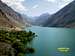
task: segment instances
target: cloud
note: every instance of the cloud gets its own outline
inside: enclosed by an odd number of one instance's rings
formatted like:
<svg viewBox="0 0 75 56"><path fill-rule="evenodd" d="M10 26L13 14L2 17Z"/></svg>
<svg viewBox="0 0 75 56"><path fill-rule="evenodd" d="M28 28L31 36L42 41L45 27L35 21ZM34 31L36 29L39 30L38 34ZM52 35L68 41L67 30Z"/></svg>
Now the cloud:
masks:
<svg viewBox="0 0 75 56"><path fill-rule="evenodd" d="M64 7L73 1L75 0L61 0L59 5L61 5L58 7L63 8Z"/></svg>
<svg viewBox="0 0 75 56"><path fill-rule="evenodd" d="M50 2L56 2L56 0L45 0L43 1Z"/></svg>
<svg viewBox="0 0 75 56"><path fill-rule="evenodd" d="M62 8L73 1L75 0L45 0L43 1L52 2L52 4L53 4L61 9Z"/></svg>
<svg viewBox="0 0 75 56"><path fill-rule="evenodd" d="M20 3L15 3L14 8L15 6L15 9L21 12L22 10L23 12L27 11L27 8Z"/></svg>
<svg viewBox="0 0 75 56"><path fill-rule="evenodd" d="M32 7L32 8L36 8L40 5L38 5L37 4Z"/></svg>
<svg viewBox="0 0 75 56"><path fill-rule="evenodd" d="M2 0L3 2L12 7L15 11L23 13L23 12L27 11L27 8L21 3L25 1L26 0L11 0L13 1L9 0Z"/></svg>
<svg viewBox="0 0 75 56"><path fill-rule="evenodd" d="M57 2L54 0L46 0L49 2Z"/></svg>
<svg viewBox="0 0 75 56"><path fill-rule="evenodd" d="M67 3L72 1L74 0L64 0L62 1Z"/></svg>
<svg viewBox="0 0 75 56"><path fill-rule="evenodd" d="M12 7L15 11L29 15L35 16L33 15L39 15L45 12L50 12L48 13L52 14L58 11L66 5L73 1L74 0L33 0L35 1L32 3L31 4L32 0L1 0L4 2L8 5ZM34 3L36 1L38 3L36 4ZM26 5L24 4L23 3L26 3ZM27 2L25 2L25 1L26 1ZM35 4L35 5L34 6L34 4ZM33 6L32 7L32 5L33 5Z"/></svg>
<svg viewBox="0 0 75 56"><path fill-rule="evenodd" d="M72 1L75 1L73 0L44 0L44 1L56 3L68 3Z"/></svg>

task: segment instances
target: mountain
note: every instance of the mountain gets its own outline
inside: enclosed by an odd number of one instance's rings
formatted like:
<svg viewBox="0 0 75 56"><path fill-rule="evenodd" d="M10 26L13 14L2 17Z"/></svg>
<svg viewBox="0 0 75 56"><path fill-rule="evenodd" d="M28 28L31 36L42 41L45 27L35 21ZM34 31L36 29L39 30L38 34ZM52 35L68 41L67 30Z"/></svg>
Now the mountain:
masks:
<svg viewBox="0 0 75 56"><path fill-rule="evenodd" d="M75 27L75 1L72 2L66 6L56 13L49 18L48 19L45 23L45 24L42 25L45 27L66 27L70 28Z"/></svg>
<svg viewBox="0 0 75 56"><path fill-rule="evenodd" d="M33 18L28 16L24 14L22 14L22 16L24 20L22 21L27 22L27 26L31 26L33 21L34 21Z"/></svg>
<svg viewBox="0 0 75 56"><path fill-rule="evenodd" d="M22 20L24 20L22 16L18 13L16 12L7 5L0 0L0 28L12 28L19 29L24 26L25 26L25 22Z"/></svg>
<svg viewBox="0 0 75 56"><path fill-rule="evenodd" d="M35 22L34 20L33 25L44 26L42 25L46 22L44 21L47 21L50 16L48 13L45 13L37 17L35 17Z"/></svg>

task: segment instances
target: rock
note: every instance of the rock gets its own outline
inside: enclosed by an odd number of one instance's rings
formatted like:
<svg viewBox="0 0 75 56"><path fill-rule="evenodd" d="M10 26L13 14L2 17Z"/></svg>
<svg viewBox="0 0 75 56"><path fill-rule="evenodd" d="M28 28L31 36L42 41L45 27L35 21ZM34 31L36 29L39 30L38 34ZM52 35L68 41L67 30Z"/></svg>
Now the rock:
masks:
<svg viewBox="0 0 75 56"><path fill-rule="evenodd" d="M10 46L12 45L2 42L0 42L0 56L15 56L15 50Z"/></svg>

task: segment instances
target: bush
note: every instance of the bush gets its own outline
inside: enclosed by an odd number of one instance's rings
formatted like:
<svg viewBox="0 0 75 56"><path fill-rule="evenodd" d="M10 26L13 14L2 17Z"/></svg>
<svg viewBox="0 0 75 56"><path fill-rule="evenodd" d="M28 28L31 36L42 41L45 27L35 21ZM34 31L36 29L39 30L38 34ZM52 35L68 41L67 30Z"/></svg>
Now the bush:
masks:
<svg viewBox="0 0 75 56"><path fill-rule="evenodd" d="M19 56L23 56L24 52L25 54L27 50L28 51L32 53L34 52L34 49L30 48L27 48L27 44L32 41L35 36L36 36L35 33L34 33L31 31L28 32L24 31L8 31L0 30L0 41L8 43L11 45L12 45L12 47L16 50L16 54Z"/></svg>

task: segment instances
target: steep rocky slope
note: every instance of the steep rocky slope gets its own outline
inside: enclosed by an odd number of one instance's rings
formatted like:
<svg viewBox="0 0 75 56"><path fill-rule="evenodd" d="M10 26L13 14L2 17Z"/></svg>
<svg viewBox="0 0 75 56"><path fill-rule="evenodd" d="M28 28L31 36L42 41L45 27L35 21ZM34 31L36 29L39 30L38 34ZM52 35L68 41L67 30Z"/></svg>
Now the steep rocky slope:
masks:
<svg viewBox="0 0 75 56"><path fill-rule="evenodd" d="M48 27L65 27L74 28L75 26L75 1L72 2L63 8L59 11L53 15L47 20L43 26Z"/></svg>
<svg viewBox="0 0 75 56"><path fill-rule="evenodd" d="M0 28L4 28L2 27L6 28L4 27L14 28L18 28L18 29L22 27L23 26L25 26L25 22L23 22L23 20L22 16L18 13L16 12L4 3L0 0Z"/></svg>

